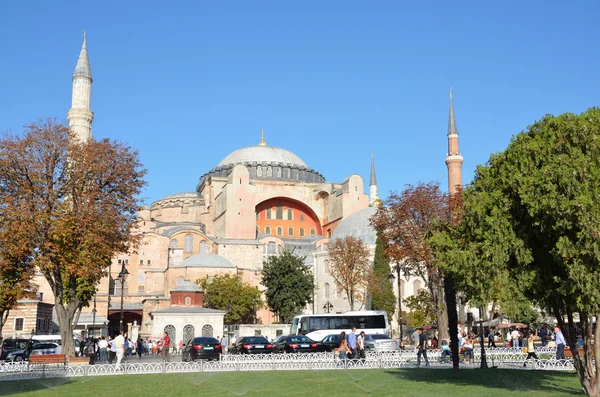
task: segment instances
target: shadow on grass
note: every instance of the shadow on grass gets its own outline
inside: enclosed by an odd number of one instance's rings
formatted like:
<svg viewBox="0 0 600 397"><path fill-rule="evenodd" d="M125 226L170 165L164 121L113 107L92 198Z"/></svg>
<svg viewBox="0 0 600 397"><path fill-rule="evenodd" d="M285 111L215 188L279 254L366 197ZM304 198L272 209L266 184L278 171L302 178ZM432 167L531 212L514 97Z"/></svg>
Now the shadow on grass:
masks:
<svg viewBox="0 0 600 397"><path fill-rule="evenodd" d="M72 379L64 377L57 377L55 378L33 379L29 379L5 381L0 381L0 396L6 396L21 393L42 390L51 390L56 389L64 385L72 382Z"/></svg>
<svg viewBox="0 0 600 397"><path fill-rule="evenodd" d="M455 376L452 369L442 369L408 368L410 369L386 370L387 373L409 381L422 382L433 384L442 384L466 386L473 386L526 392L536 390L552 393L561 393L580 396L584 394L580 387L578 377L572 372L544 371L500 369L474 369L460 370Z"/></svg>

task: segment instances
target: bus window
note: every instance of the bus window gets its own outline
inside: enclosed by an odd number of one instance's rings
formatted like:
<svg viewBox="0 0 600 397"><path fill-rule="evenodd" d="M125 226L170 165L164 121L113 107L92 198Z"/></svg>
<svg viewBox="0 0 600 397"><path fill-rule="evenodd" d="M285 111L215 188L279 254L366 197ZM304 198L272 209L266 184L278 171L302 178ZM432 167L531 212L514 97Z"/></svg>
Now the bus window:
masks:
<svg viewBox="0 0 600 397"><path fill-rule="evenodd" d="M299 320L298 317L294 317L293 322L291 329L290 335L296 335L298 331L298 324Z"/></svg>
<svg viewBox="0 0 600 397"><path fill-rule="evenodd" d="M309 331L309 320L307 317L303 317L300 319L300 323L298 327L298 334L301 335L306 335Z"/></svg>

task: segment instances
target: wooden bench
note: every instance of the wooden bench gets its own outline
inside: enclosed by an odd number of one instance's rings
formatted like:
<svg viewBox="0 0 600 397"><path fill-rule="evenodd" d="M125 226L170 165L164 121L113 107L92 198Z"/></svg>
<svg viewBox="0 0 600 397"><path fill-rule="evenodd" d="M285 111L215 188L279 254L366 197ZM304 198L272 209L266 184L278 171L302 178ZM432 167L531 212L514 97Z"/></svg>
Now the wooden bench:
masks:
<svg viewBox="0 0 600 397"><path fill-rule="evenodd" d="M68 363L70 366L74 366L89 365L89 362L90 358L88 357L72 357L68 359Z"/></svg>
<svg viewBox="0 0 600 397"><path fill-rule="evenodd" d="M565 358L569 358L574 357L570 348L565 348L564 352L565 356ZM582 348L578 348L580 357L583 357L584 355L584 349ZM594 349L592 349L592 356L594 353Z"/></svg>
<svg viewBox="0 0 600 397"><path fill-rule="evenodd" d="M29 358L29 364L66 364L66 356L63 354L47 354L43 355L31 355Z"/></svg>

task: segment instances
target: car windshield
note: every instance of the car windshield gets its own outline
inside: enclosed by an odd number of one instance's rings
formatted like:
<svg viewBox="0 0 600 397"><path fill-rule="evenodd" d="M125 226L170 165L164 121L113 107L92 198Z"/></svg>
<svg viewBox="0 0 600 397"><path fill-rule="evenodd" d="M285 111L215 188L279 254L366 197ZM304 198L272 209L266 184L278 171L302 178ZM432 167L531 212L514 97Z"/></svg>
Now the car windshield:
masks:
<svg viewBox="0 0 600 397"><path fill-rule="evenodd" d="M194 344L209 344L207 343L213 344L217 344L219 343L216 338L206 337L203 337L199 338L194 338Z"/></svg>
<svg viewBox="0 0 600 397"><path fill-rule="evenodd" d="M308 343L312 342L308 337L304 336L290 336L288 340L289 343Z"/></svg>
<svg viewBox="0 0 600 397"><path fill-rule="evenodd" d="M381 334L372 334L368 336L369 338L378 340L385 339L390 339L387 335Z"/></svg>
<svg viewBox="0 0 600 397"><path fill-rule="evenodd" d="M255 344L265 344L270 343L263 337L245 337L244 339L244 343Z"/></svg>

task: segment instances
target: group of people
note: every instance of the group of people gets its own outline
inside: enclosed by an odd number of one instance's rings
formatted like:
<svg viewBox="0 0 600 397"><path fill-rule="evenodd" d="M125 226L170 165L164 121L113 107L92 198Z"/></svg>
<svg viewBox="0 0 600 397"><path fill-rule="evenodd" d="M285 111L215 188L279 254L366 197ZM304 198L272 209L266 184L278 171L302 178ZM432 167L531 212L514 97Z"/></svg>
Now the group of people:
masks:
<svg viewBox="0 0 600 397"><path fill-rule="evenodd" d="M339 354L340 360L353 359L361 359L364 361L366 356L365 351L365 334L362 330L357 336L356 331L356 327L353 327L351 332L346 335L345 331L341 332L339 339L339 347L335 349Z"/></svg>
<svg viewBox="0 0 600 397"><path fill-rule="evenodd" d="M131 355L135 345L121 332L108 340L107 340L105 336L98 338L84 338L80 343L80 353L82 356L89 357L89 363L92 364L100 363L102 364L107 363L111 364L116 361L116 365L120 365L126 355Z"/></svg>

